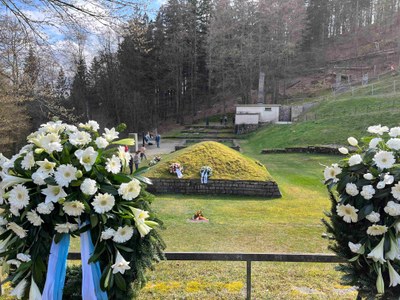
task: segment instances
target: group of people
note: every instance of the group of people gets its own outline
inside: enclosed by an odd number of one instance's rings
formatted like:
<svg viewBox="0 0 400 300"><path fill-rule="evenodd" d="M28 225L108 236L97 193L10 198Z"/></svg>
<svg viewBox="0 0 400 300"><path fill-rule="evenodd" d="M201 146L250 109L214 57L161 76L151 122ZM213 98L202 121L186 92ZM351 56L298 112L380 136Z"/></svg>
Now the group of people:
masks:
<svg viewBox="0 0 400 300"><path fill-rule="evenodd" d="M139 169L139 165L142 160L143 159L147 160L146 154L145 153L146 149L143 144L133 155L131 153L131 159L129 163L130 172L132 175L133 171L133 165L135 166L135 170ZM129 152L129 147L127 146L125 146L125 152Z"/></svg>
<svg viewBox="0 0 400 300"><path fill-rule="evenodd" d="M160 148L160 144L161 138L160 134L158 132L155 136L153 133L147 132L147 134L144 134L143 132L143 146L146 145L153 145L153 140L154 140L157 146L157 148Z"/></svg>

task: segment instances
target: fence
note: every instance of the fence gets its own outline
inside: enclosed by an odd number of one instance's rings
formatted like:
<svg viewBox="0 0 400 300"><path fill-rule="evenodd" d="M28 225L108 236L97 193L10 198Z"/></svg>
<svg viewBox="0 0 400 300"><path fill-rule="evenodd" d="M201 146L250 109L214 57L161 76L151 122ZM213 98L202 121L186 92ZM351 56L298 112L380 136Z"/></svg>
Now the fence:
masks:
<svg viewBox="0 0 400 300"><path fill-rule="evenodd" d="M312 254L308 253L296 254L270 253L219 253L197 252L167 252L165 254L167 260L172 261L236 261L246 262L246 300L251 300L252 284L251 280L252 270L252 262L291 262L308 263L312 262L317 263L342 263L346 261L334 255L328 254ZM68 258L71 260L80 260L80 253L73 252L69 254Z"/></svg>

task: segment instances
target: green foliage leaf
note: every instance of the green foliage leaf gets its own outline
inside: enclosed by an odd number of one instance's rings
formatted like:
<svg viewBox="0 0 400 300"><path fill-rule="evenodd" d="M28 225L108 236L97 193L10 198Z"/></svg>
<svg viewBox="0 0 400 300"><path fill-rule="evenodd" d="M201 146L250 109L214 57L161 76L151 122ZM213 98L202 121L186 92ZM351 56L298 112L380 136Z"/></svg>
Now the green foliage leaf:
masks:
<svg viewBox="0 0 400 300"><path fill-rule="evenodd" d="M100 281L100 286L102 290L108 290L109 288L109 284L111 273L111 265L107 265L107 266L104 270L101 276Z"/></svg>
<svg viewBox="0 0 400 300"><path fill-rule="evenodd" d="M126 282L122 275L120 273L116 273L115 276L115 281L119 289L124 290L122 291L126 291Z"/></svg>
<svg viewBox="0 0 400 300"><path fill-rule="evenodd" d="M108 193L115 196L116 195L118 195L118 191L114 186L107 184L103 184L101 185L100 186L100 191L104 193Z"/></svg>
<svg viewBox="0 0 400 300"><path fill-rule="evenodd" d="M89 258L88 263L92 263L97 261L102 254L106 249L106 248L103 243L99 243L94 250L94 251L91 257Z"/></svg>
<svg viewBox="0 0 400 300"><path fill-rule="evenodd" d="M92 228L96 227L99 221L99 218L97 214L91 214L90 217L90 225Z"/></svg>
<svg viewBox="0 0 400 300"><path fill-rule="evenodd" d="M152 182L149 178L142 176L139 175L138 177L135 173L134 176L134 177L140 181L147 184L152 185Z"/></svg>
<svg viewBox="0 0 400 300"><path fill-rule="evenodd" d="M362 220L363 219L372 212L374 208L373 205L374 204L369 204L364 206L359 210L358 217L358 221Z"/></svg>
<svg viewBox="0 0 400 300"><path fill-rule="evenodd" d="M135 140L131 138L124 138L126 139L122 139L115 141L114 141L110 144L120 145L124 145L131 146L135 145Z"/></svg>
<svg viewBox="0 0 400 300"><path fill-rule="evenodd" d="M116 243L115 245L117 248L126 252L134 252L134 249L121 245Z"/></svg>
<svg viewBox="0 0 400 300"><path fill-rule="evenodd" d="M52 177L48 177L45 179L43 180L47 183L45 184L57 186L58 184L54 178Z"/></svg>
<svg viewBox="0 0 400 300"><path fill-rule="evenodd" d="M125 174L121 173L117 174L116 174L112 176L114 180L120 183L127 183L131 181L132 179L131 177Z"/></svg>

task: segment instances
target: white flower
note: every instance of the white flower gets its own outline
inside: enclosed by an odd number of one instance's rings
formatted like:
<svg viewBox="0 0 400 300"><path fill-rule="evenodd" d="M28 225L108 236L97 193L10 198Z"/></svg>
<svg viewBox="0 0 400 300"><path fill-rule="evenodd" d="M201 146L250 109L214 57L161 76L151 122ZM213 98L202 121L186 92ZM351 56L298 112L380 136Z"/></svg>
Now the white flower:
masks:
<svg viewBox="0 0 400 300"><path fill-rule="evenodd" d="M101 240L107 240L113 238L113 237L115 234L115 230L111 228L107 228L106 230L101 233Z"/></svg>
<svg viewBox="0 0 400 300"><path fill-rule="evenodd" d="M367 131L371 133L377 134L380 135L384 135L382 134L389 131L389 128L386 126L381 126L380 124L378 125L368 127Z"/></svg>
<svg viewBox="0 0 400 300"><path fill-rule="evenodd" d="M346 189L346 193L352 196L355 196L359 194L359 191L356 185L352 183L347 183L346 186L345 191Z"/></svg>
<svg viewBox="0 0 400 300"><path fill-rule="evenodd" d="M72 164L68 164L66 165L60 165L57 169L54 175L56 181L60 186L65 187L63 186L68 187L69 183L72 181L77 179L76 174L77 170L78 169L71 165Z"/></svg>
<svg viewBox="0 0 400 300"><path fill-rule="evenodd" d="M349 153L348 149L344 147L340 147L339 149L338 147L338 150L340 153L345 155Z"/></svg>
<svg viewBox="0 0 400 300"><path fill-rule="evenodd" d="M0 189L6 190L6 189L10 187L18 184L32 181L31 179L23 178L15 176L10 175L4 172L0 172L0 176L2 179L0 182Z"/></svg>
<svg viewBox="0 0 400 300"><path fill-rule="evenodd" d="M378 145L382 140L382 138L374 138L370 141L369 146L369 148L372 149L376 149Z"/></svg>
<svg viewBox="0 0 400 300"><path fill-rule="evenodd" d="M3 226L8 224L8 221L2 216L0 216L0 226Z"/></svg>
<svg viewBox="0 0 400 300"><path fill-rule="evenodd" d="M18 297L16 298L21 300L25 293L25 289L26 289L28 283L26 279L22 279L10 293L11 297L12 296Z"/></svg>
<svg viewBox="0 0 400 300"><path fill-rule="evenodd" d="M395 226L396 233L400 233L400 222L396 222L398 223L395 223L394 228Z"/></svg>
<svg viewBox="0 0 400 300"><path fill-rule="evenodd" d="M79 225L67 222L63 224L56 224L55 229L58 233L68 233L73 232L77 230L78 230L78 226Z"/></svg>
<svg viewBox="0 0 400 300"><path fill-rule="evenodd" d="M119 134L115 129L116 128L109 129L105 128L105 133L103 133L103 137L109 142L113 141L114 139L118 138Z"/></svg>
<svg viewBox="0 0 400 300"><path fill-rule="evenodd" d="M36 163L39 167L40 168L36 171L38 172L42 172L46 174L53 174L54 172L54 168L56 165L56 163L48 161L49 160L45 159L42 161L37 161Z"/></svg>
<svg viewBox="0 0 400 300"><path fill-rule="evenodd" d="M387 261L383 258L384 250L384 242L385 238L383 237L378 245L368 254L368 258L373 259L373 261L378 262L382 264Z"/></svg>
<svg viewBox="0 0 400 300"><path fill-rule="evenodd" d="M48 176L49 178L49 174L42 172L38 170L32 174L32 178L33 182L37 185L44 185L46 184L45 180Z"/></svg>
<svg viewBox="0 0 400 300"><path fill-rule="evenodd" d="M32 151L30 153L29 151L23 159L21 163L21 167L26 170L30 170L35 164L34 155Z"/></svg>
<svg viewBox="0 0 400 300"><path fill-rule="evenodd" d="M21 264L21 262L19 260L15 259L11 259L9 260L8 260L5 262L9 265L13 265L17 267L15 268L19 268Z"/></svg>
<svg viewBox="0 0 400 300"><path fill-rule="evenodd" d="M355 244L349 241L348 244L348 245L350 249L353 253L363 254L365 250L364 251L364 246L359 243Z"/></svg>
<svg viewBox="0 0 400 300"><path fill-rule="evenodd" d="M394 185L391 189L391 193L395 199L400 200L400 183L398 183Z"/></svg>
<svg viewBox="0 0 400 300"><path fill-rule="evenodd" d="M121 169L121 162L119 158L114 155L113 154L112 158L107 158L106 169L109 172L115 174L119 173Z"/></svg>
<svg viewBox="0 0 400 300"><path fill-rule="evenodd" d="M133 178L129 183L123 183L121 184L119 189L118 190L119 195L121 195L123 199L127 200L131 200L137 197L140 193L141 187L140 188L140 183L137 179Z"/></svg>
<svg viewBox="0 0 400 300"><path fill-rule="evenodd" d="M389 132L389 136L394 137L396 137L400 135L400 127L395 127L391 128Z"/></svg>
<svg viewBox="0 0 400 300"><path fill-rule="evenodd" d="M96 131L100 128L99 124L95 121L93 120L92 120L88 121L88 122L84 124L80 123L79 126L80 127L82 128L91 130Z"/></svg>
<svg viewBox="0 0 400 300"><path fill-rule="evenodd" d="M376 224L369 226L367 230L367 234L374 236L381 235L387 232L388 228L386 226L382 225L374 225Z"/></svg>
<svg viewBox="0 0 400 300"><path fill-rule="evenodd" d="M98 188L97 187L97 183L96 181L89 178L85 178L80 187L81 191L85 194L88 195L93 195L97 192Z"/></svg>
<svg viewBox="0 0 400 300"><path fill-rule="evenodd" d="M399 255L400 255L400 251L398 243L396 238L391 238L390 236L390 251L386 253L385 257L386 259L393 260L398 259Z"/></svg>
<svg viewBox="0 0 400 300"><path fill-rule="evenodd" d="M325 181L331 179L333 179L333 182L337 182L338 180L338 178L336 176L342 172L342 169L337 165L339 164L332 164L330 167L326 167L324 171L324 175Z"/></svg>
<svg viewBox="0 0 400 300"><path fill-rule="evenodd" d="M28 213L27 211L27 216L26 216L28 220L32 225L37 226L42 226L40 225L44 222L38 214L34 211L29 211Z"/></svg>
<svg viewBox="0 0 400 300"><path fill-rule="evenodd" d="M49 133L41 138L39 147L44 149L46 152L50 154L55 151L58 152L62 151L63 147L62 148L60 137L55 133Z"/></svg>
<svg viewBox="0 0 400 300"><path fill-rule="evenodd" d="M62 186L56 186L48 185L47 188L46 188L42 190L42 194L46 195L45 199L45 203L53 202L55 203L59 201L61 199L67 196L67 193L63 190Z"/></svg>
<svg viewBox="0 0 400 300"><path fill-rule="evenodd" d="M104 194L100 194L96 195L92 203L93 206L95 211L96 212L100 214L110 211L113 207L115 203L115 197L110 194L106 193Z"/></svg>
<svg viewBox="0 0 400 300"><path fill-rule="evenodd" d="M126 261L120 253L121 252L117 251L117 255L116 257L115 264L111 266L113 270L113 274L119 273L124 274L125 272L125 271L130 269L129 262Z"/></svg>
<svg viewBox="0 0 400 300"><path fill-rule="evenodd" d="M362 191L361 190L360 195L364 197L367 200L371 199L375 193L375 190L372 185L365 185L367 186L363 186Z"/></svg>
<svg viewBox="0 0 400 300"><path fill-rule="evenodd" d="M102 137L97 137L99 138L96 138L95 142L98 148L102 149L106 148L109 144L106 139Z"/></svg>
<svg viewBox="0 0 400 300"><path fill-rule="evenodd" d="M93 149L95 148L91 147L89 147L84 150L82 150L80 149L75 152L75 156L79 159L80 164L83 165L86 171L90 171L97 158L98 154L99 153Z"/></svg>
<svg viewBox="0 0 400 300"><path fill-rule="evenodd" d="M21 239L26 237L27 233L27 230L25 230L20 226L14 222L9 222L7 226L7 229L12 230L15 234L21 238Z"/></svg>
<svg viewBox="0 0 400 300"><path fill-rule="evenodd" d="M378 188L376 189L383 189L385 186L385 182L384 181L380 181L380 183L379 181L376 187Z"/></svg>
<svg viewBox="0 0 400 300"><path fill-rule="evenodd" d="M132 208L131 206L131 209L134 214L134 218L136 226L141 236L142 237L143 237L149 233L152 228L145 224L145 219L149 217L149 216L148 212L140 209Z"/></svg>
<svg viewBox="0 0 400 300"><path fill-rule="evenodd" d="M395 158L392 152L382 151L378 151L380 152L376 153L373 159L378 168L383 169L388 169L392 167L395 162Z"/></svg>
<svg viewBox="0 0 400 300"><path fill-rule="evenodd" d="M363 178L367 180L371 180L375 178L374 177L371 173L367 173L363 175Z"/></svg>
<svg viewBox="0 0 400 300"><path fill-rule="evenodd" d="M345 205L337 205L336 209L339 216L343 217L343 220L348 223L354 222L355 224L358 220L358 214L357 216L358 209L357 209L349 204Z"/></svg>
<svg viewBox="0 0 400 300"><path fill-rule="evenodd" d="M20 184L18 184L9 192L9 196L8 200L11 206L13 206L16 208L21 209L25 207L29 204L29 194L28 190L24 185Z"/></svg>
<svg viewBox="0 0 400 300"><path fill-rule="evenodd" d="M354 137L350 137L347 139L348 143L352 146L357 146L358 144L357 138L356 140Z"/></svg>
<svg viewBox="0 0 400 300"><path fill-rule="evenodd" d="M77 200L73 200L75 201L64 202L63 205L63 209L65 213L71 216L80 216L84 211L85 207L83 203Z"/></svg>
<svg viewBox="0 0 400 300"><path fill-rule="evenodd" d="M378 212L374 212L374 211L372 212L366 216L366 219L373 223L376 223L380 221L380 214Z"/></svg>
<svg viewBox="0 0 400 300"><path fill-rule="evenodd" d="M29 300L42 300L42 296L40 290L37 285L33 279L33 275L31 281L31 285L29 293Z"/></svg>
<svg viewBox="0 0 400 300"><path fill-rule="evenodd" d="M396 150L400 150L400 139L398 138L392 138L390 139L386 142L386 145L391 149Z"/></svg>
<svg viewBox="0 0 400 300"><path fill-rule="evenodd" d="M387 262L388 266L390 282L389 287L393 286L394 287L400 284L400 275L396 272L392 266L389 261Z"/></svg>
<svg viewBox="0 0 400 300"><path fill-rule="evenodd" d="M400 214L400 204L398 204L393 201L389 201L385 207L384 210L388 215L393 216L399 216Z"/></svg>
<svg viewBox="0 0 400 300"><path fill-rule="evenodd" d="M40 203L37 208L37 211L41 214L49 214L54 210L54 206L52 202L48 202L50 203Z"/></svg>
<svg viewBox="0 0 400 300"><path fill-rule="evenodd" d="M349 166L352 166L360 164L362 162L362 158L359 154L355 154L350 157L348 163L349 161Z"/></svg>
<svg viewBox="0 0 400 300"><path fill-rule="evenodd" d="M394 176L393 176L388 173L387 172L384 176L384 181L386 185L389 185L393 183L394 181Z"/></svg>
<svg viewBox="0 0 400 300"><path fill-rule="evenodd" d="M69 141L72 145L77 146L82 146L86 145L91 142L91 136L88 132L82 131L78 131L71 133L71 135L69 137Z"/></svg>
<svg viewBox="0 0 400 300"><path fill-rule="evenodd" d="M14 206L11 206L10 208L10 212L15 216L20 216L20 213L18 208Z"/></svg>
<svg viewBox="0 0 400 300"><path fill-rule="evenodd" d="M113 241L119 243L123 243L127 241L132 238L133 234L133 227L127 225L123 227L118 227L117 231L115 233L114 238L113 236Z"/></svg>
<svg viewBox="0 0 400 300"><path fill-rule="evenodd" d="M22 253L18 253L16 257L17 257L17 259L23 262L27 262L31 261L31 256L28 254Z"/></svg>

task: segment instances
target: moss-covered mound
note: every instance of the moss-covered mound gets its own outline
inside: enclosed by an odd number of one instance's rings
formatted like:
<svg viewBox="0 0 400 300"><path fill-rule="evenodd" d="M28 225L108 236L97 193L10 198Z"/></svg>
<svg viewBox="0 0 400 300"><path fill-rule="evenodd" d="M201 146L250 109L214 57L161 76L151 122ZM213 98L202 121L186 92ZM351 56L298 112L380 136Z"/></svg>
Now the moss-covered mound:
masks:
<svg viewBox="0 0 400 300"><path fill-rule="evenodd" d="M152 167L144 176L151 178L176 178L176 174L169 174L169 167L173 162L180 163L183 168L183 179L193 179L200 178L200 171L201 167L206 165L212 167L213 173L210 179L241 180L268 181L272 180L271 176L268 172L264 165L259 162L240 153L220 143L211 141L198 143L186 148L164 156L158 164Z"/></svg>

